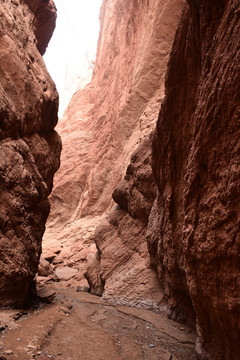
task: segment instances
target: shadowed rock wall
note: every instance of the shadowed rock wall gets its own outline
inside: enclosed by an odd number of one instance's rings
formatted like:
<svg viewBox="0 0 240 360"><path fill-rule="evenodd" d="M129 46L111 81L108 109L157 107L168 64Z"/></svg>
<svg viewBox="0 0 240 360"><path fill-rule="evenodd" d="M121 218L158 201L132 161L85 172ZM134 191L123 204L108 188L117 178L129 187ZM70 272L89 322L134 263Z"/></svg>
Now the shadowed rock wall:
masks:
<svg viewBox="0 0 240 360"><path fill-rule="evenodd" d="M149 238L149 247L152 263L157 270L168 299L171 318L192 318L196 312L198 341L196 348L202 359L239 359L240 349L240 302L239 298L240 244L239 234L240 152L240 131L239 122L240 100L240 79L239 75L240 57L239 33L240 29L240 8L239 1L233 0L227 1L189 0L177 32L169 62L166 83L166 95L159 117L153 143L153 169L158 188L158 195L151 213L148 230Z"/></svg>
<svg viewBox="0 0 240 360"><path fill-rule="evenodd" d="M23 305L32 290L33 280L36 272L41 251L41 242L46 220L49 213L49 205L48 196L51 192L53 176L59 165L59 160L61 145L60 139L54 129L57 123L58 95L54 84L46 70L43 60L39 51L43 54L50 38L55 25L56 15L54 4L50 1L8 1L1 1L0 10L1 21L0 30L0 189L0 305ZM46 23L50 25L46 34L40 29ZM47 6L49 11L45 11Z"/></svg>

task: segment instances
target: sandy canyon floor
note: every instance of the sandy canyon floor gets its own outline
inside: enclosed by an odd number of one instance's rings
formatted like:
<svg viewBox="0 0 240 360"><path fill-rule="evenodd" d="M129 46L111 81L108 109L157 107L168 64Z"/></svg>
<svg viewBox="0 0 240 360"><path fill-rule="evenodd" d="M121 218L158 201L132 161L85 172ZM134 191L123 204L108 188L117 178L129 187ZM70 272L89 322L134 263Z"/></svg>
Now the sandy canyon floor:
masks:
<svg viewBox="0 0 240 360"><path fill-rule="evenodd" d="M29 309L19 310L5 310L0 312L0 360L6 360L16 359L21 360L35 359L40 360L54 359L59 360L116 360L121 359L130 360L192 360L196 359L194 352L195 334L185 325L169 320L166 315L165 311L157 312L123 306L113 306L103 302L100 298L85 292L78 292L73 289L60 288L59 283L56 289L51 285L48 290L57 292L51 303L36 302Z"/></svg>

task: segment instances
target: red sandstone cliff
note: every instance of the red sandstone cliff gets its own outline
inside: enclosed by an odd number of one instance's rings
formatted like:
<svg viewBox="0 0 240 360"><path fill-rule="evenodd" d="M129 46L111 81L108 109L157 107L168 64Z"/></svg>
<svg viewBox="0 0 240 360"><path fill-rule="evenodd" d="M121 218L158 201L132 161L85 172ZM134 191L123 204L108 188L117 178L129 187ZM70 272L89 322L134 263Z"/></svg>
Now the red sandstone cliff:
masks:
<svg viewBox="0 0 240 360"><path fill-rule="evenodd" d="M61 143L57 134L54 130L57 121L58 95L54 84L48 74L39 51L43 54L55 25L56 11L52 1L14 1L7 1L1 2L0 9L1 20L0 31L0 185L1 189L0 196L0 305L23 305L32 290L33 280L37 270L41 247L41 242L49 209L48 196L51 192L53 176L59 165ZM47 23L47 32L41 28Z"/></svg>
<svg viewBox="0 0 240 360"><path fill-rule="evenodd" d="M68 265L79 270L79 274L74 278L78 281L82 278L88 252L91 265L86 276L92 286L92 290L102 294L105 299L119 302L155 306L162 300L162 293L155 273L150 265L145 236L148 214L154 197L155 187L148 189L148 185L141 186L138 178L151 177L150 159L151 153L150 133L155 125L164 92L164 79L168 57L182 8L183 0L166 1L104 0L101 8L100 19L101 28L97 52L96 63L91 83L83 89L75 93L58 127L63 143L63 150L61 160L61 168L56 177L54 189L51 199L52 210L44 243L44 254L48 253L51 246L53 250L58 239L60 253L55 260L56 264ZM129 208L121 212L114 208L101 224L101 219L113 205L112 192L123 178L132 154L145 138L148 145L145 149L140 145L139 154L129 167L136 168L131 187L131 195L135 194L135 201L129 201ZM145 169L140 169L141 156L146 157Z"/></svg>
<svg viewBox="0 0 240 360"><path fill-rule="evenodd" d="M163 294L151 265L156 269L167 300L170 318L196 323L198 338L196 349L201 359L238 360L240 351L239 304L239 131L239 77L240 47L238 38L240 27L240 6L237 0L188 0L174 42L167 70L165 97L153 137L153 154L151 154L151 134L163 96L163 81L171 43L181 10L182 1L122 1L104 1L101 12L101 28L96 65L92 81L87 87L75 94L59 126L64 145L62 160L63 166L56 179L55 189L51 200L53 210L45 239L59 239L61 246L55 264L66 264L80 271L74 280L79 281L88 261L86 276L93 292L100 294L108 301L145 306L160 306ZM146 227L151 263L146 248ZM117 205L111 204L111 192ZM151 156L154 179L150 168Z"/></svg>
<svg viewBox="0 0 240 360"><path fill-rule="evenodd" d="M159 117L153 143L153 169L158 188L158 196L151 213L149 225L149 247L152 263L157 270L167 296L171 317L178 318L196 314L198 339L196 349L202 359L239 360L240 348L240 326L239 317L240 301L239 294L240 248L239 231L240 221L239 201L240 187L240 131L239 122L240 100L239 94L240 84L239 70L240 62L240 6L239 1L233 0L227 1L189 0L177 32L169 62L166 83L166 95Z"/></svg>

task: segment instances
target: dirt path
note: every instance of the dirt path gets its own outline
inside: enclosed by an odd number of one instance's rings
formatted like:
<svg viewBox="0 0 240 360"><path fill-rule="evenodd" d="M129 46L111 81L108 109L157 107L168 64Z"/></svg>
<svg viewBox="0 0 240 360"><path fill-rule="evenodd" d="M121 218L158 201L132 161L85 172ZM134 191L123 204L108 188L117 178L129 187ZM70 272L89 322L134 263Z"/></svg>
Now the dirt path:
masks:
<svg viewBox="0 0 240 360"><path fill-rule="evenodd" d="M56 298L52 304L44 305L38 304L32 309L27 312L11 311L0 312L0 350L0 359L15 360L26 360L31 359L44 360L48 359L65 360L116 360L120 359L131 360L195 360L194 349L195 336L187 326L169 320L164 312L158 313L146 310L119 306L111 306L102 302L100 298L86 293L58 289ZM4 320L8 327L4 330Z"/></svg>

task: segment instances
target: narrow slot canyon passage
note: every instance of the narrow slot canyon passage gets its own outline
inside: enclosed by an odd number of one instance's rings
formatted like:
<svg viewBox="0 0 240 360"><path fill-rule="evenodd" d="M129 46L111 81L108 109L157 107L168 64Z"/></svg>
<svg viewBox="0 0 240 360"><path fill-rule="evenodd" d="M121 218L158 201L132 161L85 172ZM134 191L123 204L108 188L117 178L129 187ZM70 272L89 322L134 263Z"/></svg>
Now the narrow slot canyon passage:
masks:
<svg viewBox="0 0 240 360"><path fill-rule="evenodd" d="M239 295L240 247L239 231L240 227L239 195L240 191L240 129L239 125L240 5L238 0L90 0L86 1L68 0L4 0L0 5L0 331L0 360L47 360L240 360L240 299Z"/></svg>

